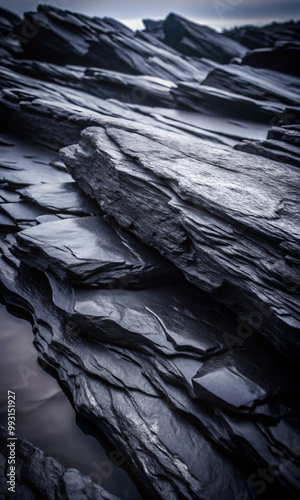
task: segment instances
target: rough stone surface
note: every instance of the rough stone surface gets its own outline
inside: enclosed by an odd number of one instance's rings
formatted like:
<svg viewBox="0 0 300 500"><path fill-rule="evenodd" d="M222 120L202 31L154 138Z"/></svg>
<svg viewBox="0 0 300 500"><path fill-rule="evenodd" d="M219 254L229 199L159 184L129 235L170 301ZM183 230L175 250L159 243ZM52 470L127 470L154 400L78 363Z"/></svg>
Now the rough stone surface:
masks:
<svg viewBox="0 0 300 500"><path fill-rule="evenodd" d="M260 312L257 327L279 348L295 359L299 359L299 291L291 285L299 282L299 240L297 207L298 203L300 174L298 169L285 164L280 164L257 157L254 164L253 156L219 148L212 149L192 140L181 139L171 134L167 135L146 127L138 127L123 121L111 120L101 128L90 128L83 132L80 144L63 149L61 155L75 179L87 193L97 200L103 210L116 218L122 226L126 227L144 242L157 248L180 268L191 282L211 293L227 304L244 319L251 320L254 312L264 309L264 313Z"/></svg>
<svg viewBox="0 0 300 500"><path fill-rule="evenodd" d="M288 163L295 166L300 167L300 125L294 124L296 125L283 125L280 127L272 127L269 132L266 140L262 141L243 141L235 146L236 149L268 158L281 162Z"/></svg>

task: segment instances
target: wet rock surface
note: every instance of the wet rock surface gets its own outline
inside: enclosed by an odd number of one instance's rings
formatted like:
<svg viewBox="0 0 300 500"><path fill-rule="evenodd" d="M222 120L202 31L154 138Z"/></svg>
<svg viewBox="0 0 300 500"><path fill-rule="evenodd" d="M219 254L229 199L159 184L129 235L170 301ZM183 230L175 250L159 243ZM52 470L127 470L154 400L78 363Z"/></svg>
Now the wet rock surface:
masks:
<svg viewBox="0 0 300 500"><path fill-rule="evenodd" d="M248 499L299 498L299 263L299 79L280 67L245 65L246 59L227 64L250 48L249 33L244 34L244 47L229 38L172 14L163 22L146 21L146 31L135 33L113 19L97 19L43 6L36 12L26 14L25 25L31 23L37 33L28 41L22 40L22 25L4 13L19 50L17 58L11 49L8 57L1 57L0 92L0 291L3 301L31 316L39 356L46 361L70 392L76 411L91 420L124 456L136 481L142 485L142 498L221 500ZM57 499L66 493L69 498L114 498L78 472L66 469L20 438L19 498L34 498L34 494ZM283 36L288 27L284 25L272 37L262 27L259 43ZM292 27L285 41L295 43ZM7 466L1 450L2 471Z"/></svg>
<svg viewBox="0 0 300 500"><path fill-rule="evenodd" d="M191 282L214 295L245 319L254 311L263 308L268 318L267 322L262 318L260 329L279 348L296 358L300 355L297 340L299 329L299 293L286 284L287 277L298 282L299 254L297 204L299 180L299 169L258 158L253 164L253 156L241 155L217 146L213 149L192 139L179 138L169 132L168 136L151 129L111 119L103 128L90 128L83 132L80 144L63 149L61 154L73 176L86 192L96 199L103 210L116 218L122 226L126 227L145 243L155 247L177 265ZM284 199L290 200L285 205ZM101 180L97 181L100 172Z"/></svg>

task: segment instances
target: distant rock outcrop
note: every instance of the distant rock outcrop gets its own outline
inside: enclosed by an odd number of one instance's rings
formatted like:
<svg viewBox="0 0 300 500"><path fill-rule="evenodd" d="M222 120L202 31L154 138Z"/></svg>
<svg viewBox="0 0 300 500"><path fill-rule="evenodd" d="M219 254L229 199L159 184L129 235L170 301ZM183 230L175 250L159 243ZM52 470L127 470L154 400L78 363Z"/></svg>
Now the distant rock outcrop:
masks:
<svg viewBox="0 0 300 500"><path fill-rule="evenodd" d="M185 55L199 58L204 57L208 58L219 63L228 63L232 58L241 57L245 54L246 48L239 43L228 38L208 27L197 24L175 14L171 13L163 22L158 22L144 21L146 31L162 40L168 45Z"/></svg>
<svg viewBox="0 0 300 500"><path fill-rule="evenodd" d="M250 49L254 49L266 47L273 47L278 41L285 40L291 42L300 42L300 21L289 21L291 22L276 23L276 22L262 27L252 26L244 26L224 31L223 34L228 37L229 37Z"/></svg>

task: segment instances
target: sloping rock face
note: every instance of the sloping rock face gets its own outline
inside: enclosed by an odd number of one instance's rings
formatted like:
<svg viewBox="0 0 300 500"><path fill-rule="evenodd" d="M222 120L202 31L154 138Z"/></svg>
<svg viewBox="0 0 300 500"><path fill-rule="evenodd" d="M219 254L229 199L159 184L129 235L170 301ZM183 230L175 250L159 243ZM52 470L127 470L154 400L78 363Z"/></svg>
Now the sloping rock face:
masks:
<svg viewBox="0 0 300 500"><path fill-rule="evenodd" d="M157 248L180 268L191 282L216 296L246 320L263 307L257 326L277 347L295 359L299 359L299 292L290 287L287 282L299 283L299 242L297 209L300 177L299 169L257 158L253 163L253 156L240 155L228 150L207 147L195 141L183 139L126 123L110 120L102 129L92 128L83 132L79 145L63 149L61 155L75 179L87 193L97 200L103 210L116 218L121 225L129 229L144 242Z"/></svg>
<svg viewBox="0 0 300 500"><path fill-rule="evenodd" d="M71 395L76 411L94 422L122 454L142 490L141 497L168 500L270 500L278 497L298 500L300 488L299 401L299 175L299 79L286 73L233 63L221 65L215 61L217 52L230 60L237 45L224 37L171 14L186 33L178 43L197 51L196 57L186 56L169 47L162 36L164 23L148 23L148 31L135 34L112 19L95 19L43 6L14 30L24 53L0 59L0 296L6 303L31 315L38 355L54 370ZM68 471L23 441L20 450L31 457L25 465L22 457L18 479L21 498L44 495L54 498L65 492L73 498L112 498L75 471ZM23 483L26 474L30 479L26 489Z"/></svg>
<svg viewBox="0 0 300 500"><path fill-rule="evenodd" d="M240 57L244 55L247 50L241 44L231 40L218 33L212 29L205 26L201 26L175 14L171 13L162 23L154 24L144 21L146 27L146 31L155 36L158 34L158 38L162 39L161 28L164 33L164 42L171 47L188 56L199 57L206 57L219 63L228 63L233 57Z"/></svg>
<svg viewBox="0 0 300 500"><path fill-rule="evenodd" d="M98 485L75 469L66 469L55 460L25 440L18 437L16 443L16 450L17 456L15 472L15 488L14 492L8 493L8 499L13 497L17 500L35 500L39 498L46 500L64 499L75 500L82 498L87 498L93 500L120 500L115 496L111 495ZM0 426L0 492L4 493L7 489L7 473L9 470L8 458L9 452L7 439L8 435L4 428Z"/></svg>

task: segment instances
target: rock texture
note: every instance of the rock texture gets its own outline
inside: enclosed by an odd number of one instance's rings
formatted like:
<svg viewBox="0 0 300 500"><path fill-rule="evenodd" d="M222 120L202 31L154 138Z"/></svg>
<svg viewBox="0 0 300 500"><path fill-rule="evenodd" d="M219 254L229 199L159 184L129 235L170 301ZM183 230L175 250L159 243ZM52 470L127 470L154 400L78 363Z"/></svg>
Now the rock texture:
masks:
<svg viewBox="0 0 300 500"><path fill-rule="evenodd" d="M160 133L154 130L111 119L102 129L92 128L83 132L79 145L63 149L61 154L73 176L86 192L97 200L103 210L116 218L121 225L128 228L144 242L157 248L180 268L191 282L216 296L227 304L244 319L248 320L255 312L264 309L257 327L277 346L295 359L299 359L299 294L290 284L299 282L299 251L297 206L298 202L300 174L298 169L257 158L254 165L252 156L236 154L232 151L208 147L198 142Z"/></svg>
<svg viewBox="0 0 300 500"><path fill-rule="evenodd" d="M97 423L124 455L149 494L158 498L217 498L220 488L224 498L243 496L256 499L256 490L248 481L257 468L273 462L274 474L285 464L285 473L276 480L276 489L296 496L297 488L291 478L292 470L296 467L294 442L297 434L290 417L298 415L298 396L297 373L266 343L254 331L207 295L188 284L173 271L169 275L162 258L142 246L116 226L112 227L99 216L82 216L64 219L52 206L51 217L58 217L55 221L48 220L48 216L36 217L36 226L24 230L19 220L17 229L2 228L10 233L1 242L2 253L0 271L1 293L10 304L23 308L33 316L37 344L41 356L57 371L58 376L70 389L77 410ZM37 163L48 154L48 164L54 175L61 173L50 151L27 142L18 144L19 152L29 147ZM5 183L0 195L16 205L21 204L28 188L12 192ZM243 464L234 465L230 457L246 449L248 458ZM12 147L12 138L2 138L1 154ZM285 459L269 451L270 446L280 450L289 447ZM285 427L284 444L278 439L277 423ZM38 208L38 197L32 197L32 202ZM50 182L48 190L54 193L54 184ZM295 382L294 388L289 385L292 378ZM24 169L18 176L27 176ZM203 460L203 466L198 467L199 460ZM147 258L148 268L142 262ZM282 368L277 375L278 364Z"/></svg>
<svg viewBox="0 0 300 500"><path fill-rule="evenodd" d="M46 361L69 391L76 411L91 420L123 454L134 478L142 485L141 497L168 500L268 500L276 498L298 499L300 490L299 389L299 166L299 79L286 69L244 64L246 48L227 37L172 14L163 22L146 21L146 31L135 33L112 19L93 18L41 5L37 12L27 13L22 24L1 11L0 32L4 44L13 39L10 49L0 50L0 296L10 306L31 316L39 357ZM20 498L113 498L76 471L67 470L20 438L18 485ZM274 27L276 42L296 43L296 32L285 25ZM264 28L257 28L259 44L269 36ZM4 454L0 454L2 470L6 469Z"/></svg>
<svg viewBox="0 0 300 500"><path fill-rule="evenodd" d="M16 449L17 457L15 475L15 493L7 493L7 474L9 466L7 462L8 458L7 437L7 431L2 427L0 427L0 491L1 495L7 495L0 498L10 498L14 497L17 500L35 500L38 498L45 500L54 500L61 499L76 500L86 498L93 500L119 500L117 497L110 494L98 485L75 469L66 469L55 460L25 440L18 437L16 443Z"/></svg>
<svg viewBox="0 0 300 500"><path fill-rule="evenodd" d="M236 145L236 149L250 153L255 154L281 162L287 163L299 167L300 165L300 122L299 124L289 125L283 125L280 127L272 127L269 132L266 140L253 142L249 141L244 141Z"/></svg>

